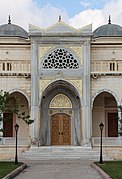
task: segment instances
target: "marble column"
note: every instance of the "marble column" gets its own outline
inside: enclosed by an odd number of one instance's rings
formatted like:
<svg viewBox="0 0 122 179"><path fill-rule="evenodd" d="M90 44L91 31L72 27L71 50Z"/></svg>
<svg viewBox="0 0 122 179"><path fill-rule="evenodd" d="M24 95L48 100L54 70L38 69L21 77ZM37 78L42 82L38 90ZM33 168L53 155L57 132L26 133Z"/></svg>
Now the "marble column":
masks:
<svg viewBox="0 0 122 179"><path fill-rule="evenodd" d="M87 40L83 45L82 49L83 63L84 70L83 73L83 106L82 111L83 127L83 145L88 146L92 145L90 144L91 132L91 122L90 115L91 117L90 110L91 112L90 105L90 40Z"/></svg>
<svg viewBox="0 0 122 179"><path fill-rule="evenodd" d="M38 119L39 103L39 79L38 62L38 44L34 41L33 40L31 47L31 116L34 121L34 122L31 126L31 136L33 141L35 139L38 138Z"/></svg>

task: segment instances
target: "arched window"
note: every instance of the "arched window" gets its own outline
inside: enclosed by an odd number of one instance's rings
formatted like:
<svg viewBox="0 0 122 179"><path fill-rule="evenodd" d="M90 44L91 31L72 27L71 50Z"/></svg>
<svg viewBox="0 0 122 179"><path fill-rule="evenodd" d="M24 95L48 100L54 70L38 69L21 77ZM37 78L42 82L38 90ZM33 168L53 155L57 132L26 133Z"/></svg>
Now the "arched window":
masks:
<svg viewBox="0 0 122 179"><path fill-rule="evenodd" d="M71 54L68 50L61 48L57 48L59 49L56 49L48 54L47 58L46 56L43 62L42 68L47 69L75 69L79 68L79 66L78 62L74 56L75 55Z"/></svg>

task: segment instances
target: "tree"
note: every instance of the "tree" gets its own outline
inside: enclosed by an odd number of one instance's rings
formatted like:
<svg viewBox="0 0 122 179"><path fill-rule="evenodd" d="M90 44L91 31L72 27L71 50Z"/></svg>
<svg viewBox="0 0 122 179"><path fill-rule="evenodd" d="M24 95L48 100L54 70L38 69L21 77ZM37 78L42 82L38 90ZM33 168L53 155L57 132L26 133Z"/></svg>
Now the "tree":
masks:
<svg viewBox="0 0 122 179"><path fill-rule="evenodd" d="M122 105L121 105L117 107L119 108L117 109L119 109L121 113L121 117L117 118L119 119L119 129L118 133L121 137L122 135Z"/></svg>
<svg viewBox="0 0 122 179"><path fill-rule="evenodd" d="M20 104L17 103L17 101L16 97L10 96L12 95L8 94L10 93L2 90L0 92L0 123L3 123L4 120L7 120L3 117L3 113L7 112L10 113L14 113L16 114L18 118L20 118L25 121L28 125L34 122L34 120L31 120L30 115L26 114L23 110L23 112L20 112L20 107L23 107L18 105ZM1 131L3 131L2 127L0 130Z"/></svg>

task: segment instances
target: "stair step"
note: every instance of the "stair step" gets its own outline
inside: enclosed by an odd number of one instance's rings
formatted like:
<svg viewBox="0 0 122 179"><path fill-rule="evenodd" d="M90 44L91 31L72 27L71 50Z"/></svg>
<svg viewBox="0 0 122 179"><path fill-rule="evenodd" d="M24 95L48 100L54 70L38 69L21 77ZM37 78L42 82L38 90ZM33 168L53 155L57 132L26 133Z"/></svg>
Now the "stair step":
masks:
<svg viewBox="0 0 122 179"><path fill-rule="evenodd" d="M20 160L42 160L59 159L78 159L97 160L98 162L99 158L99 151L98 149L94 149L89 147L85 147L77 146L76 147L72 146L54 146L42 147L38 147L32 146L29 151L27 151L19 156ZM110 158L104 155L103 154L103 159L106 160L110 160Z"/></svg>

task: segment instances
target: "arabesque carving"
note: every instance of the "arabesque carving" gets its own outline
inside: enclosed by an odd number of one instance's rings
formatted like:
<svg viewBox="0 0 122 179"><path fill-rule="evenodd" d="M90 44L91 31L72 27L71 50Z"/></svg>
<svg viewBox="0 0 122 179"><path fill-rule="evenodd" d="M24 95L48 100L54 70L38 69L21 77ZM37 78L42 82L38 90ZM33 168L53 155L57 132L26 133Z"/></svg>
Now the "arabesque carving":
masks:
<svg viewBox="0 0 122 179"><path fill-rule="evenodd" d="M82 97L82 80L67 80L70 82L74 85L79 92L79 93Z"/></svg>
<svg viewBox="0 0 122 179"><path fill-rule="evenodd" d="M81 65L82 65L82 47L70 47L77 55L79 57Z"/></svg>
<svg viewBox="0 0 122 179"><path fill-rule="evenodd" d="M45 56L43 55L46 54L46 52L48 52L52 47L52 49L56 46L47 46L43 47L39 47L39 62L40 62L44 59L41 57ZM75 47L70 47L77 55L79 57L81 65L82 63L82 47L77 47L73 46ZM69 49L69 45L68 47L66 46L63 47Z"/></svg>
<svg viewBox="0 0 122 179"><path fill-rule="evenodd" d="M45 89L52 80L45 80L47 79L43 80L41 78L40 83L40 96L42 94Z"/></svg>
<svg viewBox="0 0 122 179"><path fill-rule="evenodd" d="M50 105L49 107L52 108L72 108L72 104L69 98L65 95L60 93L60 94L57 95L51 100Z"/></svg>
<svg viewBox="0 0 122 179"><path fill-rule="evenodd" d="M55 47L49 46L45 46L47 47L39 47L39 61L40 63L43 59L41 58L45 55L43 54L46 54L46 52L50 51L48 50Z"/></svg>

